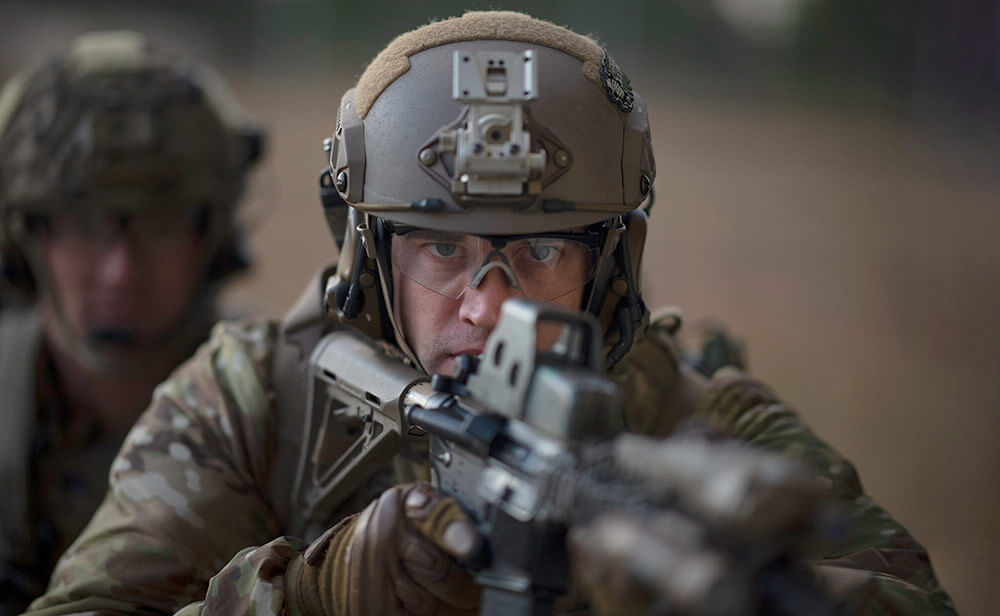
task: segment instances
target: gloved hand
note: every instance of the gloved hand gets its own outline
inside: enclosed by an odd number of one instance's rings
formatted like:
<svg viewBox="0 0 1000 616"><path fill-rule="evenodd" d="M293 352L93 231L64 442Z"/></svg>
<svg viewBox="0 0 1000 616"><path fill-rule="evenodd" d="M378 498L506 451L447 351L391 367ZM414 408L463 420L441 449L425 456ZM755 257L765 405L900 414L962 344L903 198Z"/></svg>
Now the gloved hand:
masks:
<svg viewBox="0 0 1000 616"><path fill-rule="evenodd" d="M803 549L822 541L840 525L826 506L825 488L794 460L741 443L694 424L686 424L671 439L659 440L633 435L620 435L614 443L615 465L624 475L645 481L673 495L673 505L651 512L607 509L571 529L567 539L575 580L590 597L596 612L604 616L624 614L669 614L673 616L722 616L768 614L836 614L839 608L805 564Z"/></svg>
<svg viewBox="0 0 1000 616"><path fill-rule="evenodd" d="M575 582L590 598L594 612L603 616L620 616L640 614L741 614L741 600L747 597L731 594L746 589L725 584L728 564L726 556L701 544L701 530L690 521L667 513L657 520L643 520L624 514L611 513L600 517L588 525L574 528L568 536L568 545L574 565ZM711 604L721 601L729 603L724 606Z"/></svg>
<svg viewBox="0 0 1000 616"><path fill-rule="evenodd" d="M455 560L473 556L480 547L482 539L456 502L424 483L412 483L391 487L359 514L346 518L318 538L286 575L291 613L359 616L409 614L416 616L473 614L478 611L480 589Z"/></svg>

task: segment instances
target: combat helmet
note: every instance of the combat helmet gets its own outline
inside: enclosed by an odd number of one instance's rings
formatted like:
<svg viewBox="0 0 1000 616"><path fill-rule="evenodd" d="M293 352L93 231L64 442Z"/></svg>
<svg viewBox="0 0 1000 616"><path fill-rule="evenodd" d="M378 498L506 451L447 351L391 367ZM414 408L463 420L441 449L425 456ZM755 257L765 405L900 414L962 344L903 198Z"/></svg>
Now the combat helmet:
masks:
<svg viewBox="0 0 1000 616"><path fill-rule="evenodd" d="M605 330L605 352L609 366L624 355L647 315L636 283L647 218L641 206L650 196L655 170L646 106L607 52L591 38L517 12L488 11L435 22L399 36L370 63L355 86L341 99L334 136L326 141L330 166L319 181L332 232L340 234L339 196L350 205L338 271L327 286L327 305L339 318L373 336L396 341L408 353L393 315L387 231L403 226L489 236L580 230L599 236L594 268L584 293L584 309L598 316Z"/></svg>
<svg viewBox="0 0 1000 616"><path fill-rule="evenodd" d="M100 207L125 212L139 208L180 205L196 208L195 216L206 246L210 282L247 266L233 212L243 190L245 173L258 160L263 148L263 132L245 122L227 83L208 66L173 55L149 43L141 34L129 30L87 33L36 68L11 77L0 96L0 248L5 281L33 295L36 283L23 252L35 221L60 208Z"/></svg>

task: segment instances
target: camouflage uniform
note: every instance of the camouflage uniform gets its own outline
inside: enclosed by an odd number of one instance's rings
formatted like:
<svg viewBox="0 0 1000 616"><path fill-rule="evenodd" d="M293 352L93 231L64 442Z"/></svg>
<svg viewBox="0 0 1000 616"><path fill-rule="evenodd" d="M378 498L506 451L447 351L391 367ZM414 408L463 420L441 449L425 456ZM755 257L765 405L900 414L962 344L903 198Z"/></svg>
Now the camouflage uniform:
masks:
<svg viewBox="0 0 1000 616"><path fill-rule="evenodd" d="M0 312L0 374L11 387L6 387L4 404L5 426L18 425L18 429L4 434L5 453L0 462L0 473L6 477L4 485L20 484L17 494L6 494L4 525L0 537L0 615L17 614L44 591L57 559L84 527L106 494L108 470L127 432L108 428L92 417L72 413L64 397L51 356L41 339L41 330L36 311L22 308ZM20 363L27 374L14 383L9 370L16 363ZM142 409L137 407L133 416L138 416Z"/></svg>
<svg viewBox="0 0 1000 616"><path fill-rule="evenodd" d="M275 614L294 613L285 603L286 573L311 560L306 540L285 535L290 525L286 506L289 477L277 471L281 401L275 398L275 355L286 339L278 322L247 321L217 325L210 340L155 393L153 404L135 425L113 466L109 496L83 534L60 561L47 595L34 603L32 614L62 614L96 610L102 613ZM850 512L850 532L815 561L837 594L860 601L866 614L954 613L949 597L939 588L924 549L896 522L866 495L851 464L812 434L795 413L760 384L741 374L718 374L698 402L695 414L749 443L806 461ZM633 432L668 435L681 418L662 413L672 380L673 353L668 329L658 322L611 373L629 396L623 421ZM335 525L343 511L328 521Z"/></svg>

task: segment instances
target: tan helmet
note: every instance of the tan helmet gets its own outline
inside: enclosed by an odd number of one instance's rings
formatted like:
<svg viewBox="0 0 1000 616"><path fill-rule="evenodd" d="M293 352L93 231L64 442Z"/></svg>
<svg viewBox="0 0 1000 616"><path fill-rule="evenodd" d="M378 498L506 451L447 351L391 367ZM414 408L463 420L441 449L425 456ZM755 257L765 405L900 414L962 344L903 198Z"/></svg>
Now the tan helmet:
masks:
<svg viewBox="0 0 1000 616"><path fill-rule="evenodd" d="M22 254L30 217L58 209L89 206L125 211L137 208L182 206L199 208L199 224L209 244L210 275L214 280L247 266L240 250L241 240L234 222L234 210L243 190L245 173L259 157L263 147L263 132L242 122L241 113L227 84L209 67L180 58L149 44L142 35L128 30L84 34L65 51L54 56L35 69L15 76L6 84L0 98L0 212L3 224L0 239L5 277L32 292L34 282Z"/></svg>
<svg viewBox="0 0 1000 616"><path fill-rule="evenodd" d="M406 348L393 321L391 271L379 235L384 222L481 235L501 235L548 232L602 225L604 240L601 263L582 307L600 316L605 327L610 364L622 357L646 314L635 283L645 231L645 214L639 207L649 197L655 173L648 119L644 103L607 52L592 39L518 12L468 12L463 17L436 22L399 36L372 61L356 85L342 97L334 137L327 142L331 167L321 181L329 211L333 189L350 204L349 221L337 279L329 286L328 304L341 318L377 336L393 339Z"/></svg>

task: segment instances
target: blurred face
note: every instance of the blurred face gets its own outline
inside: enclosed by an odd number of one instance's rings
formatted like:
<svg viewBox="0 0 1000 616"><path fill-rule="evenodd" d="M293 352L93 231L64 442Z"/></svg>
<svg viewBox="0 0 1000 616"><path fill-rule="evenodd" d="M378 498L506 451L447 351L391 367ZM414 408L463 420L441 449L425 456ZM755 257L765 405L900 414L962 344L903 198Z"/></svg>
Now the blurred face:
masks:
<svg viewBox="0 0 1000 616"><path fill-rule="evenodd" d="M395 315L407 342L428 373L450 374L456 358L462 354L480 355L499 317L502 303L513 296L539 299L573 308L581 308L584 287L593 275L597 247L570 239L568 234L553 234L503 239L410 228L393 236L391 258L393 270ZM539 344L544 348L555 342L559 332L558 328L539 331Z"/></svg>
<svg viewBox="0 0 1000 616"><path fill-rule="evenodd" d="M61 212L47 217L44 229L37 234L38 257L42 259L45 275L39 282L46 334L54 343L95 367L115 365L167 342L181 324L204 278L201 242L195 227L193 215L175 208L124 214L97 209Z"/></svg>

